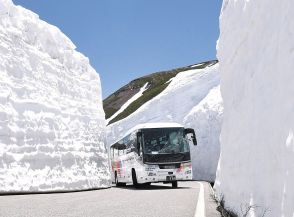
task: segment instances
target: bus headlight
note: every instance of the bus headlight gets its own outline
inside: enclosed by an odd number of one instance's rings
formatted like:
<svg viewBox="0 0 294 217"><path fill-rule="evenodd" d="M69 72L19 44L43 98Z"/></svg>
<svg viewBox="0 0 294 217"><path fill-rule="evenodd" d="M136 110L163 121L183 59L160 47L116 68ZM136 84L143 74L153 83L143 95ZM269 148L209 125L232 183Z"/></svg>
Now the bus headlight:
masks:
<svg viewBox="0 0 294 217"><path fill-rule="evenodd" d="M191 174L193 172L191 170L187 170L186 169L185 174Z"/></svg>

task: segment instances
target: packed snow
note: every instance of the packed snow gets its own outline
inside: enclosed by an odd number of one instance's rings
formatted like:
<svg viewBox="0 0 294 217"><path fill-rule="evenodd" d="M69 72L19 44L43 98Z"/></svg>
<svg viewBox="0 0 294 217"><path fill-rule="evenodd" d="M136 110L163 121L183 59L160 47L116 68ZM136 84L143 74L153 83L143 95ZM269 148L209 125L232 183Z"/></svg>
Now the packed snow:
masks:
<svg viewBox="0 0 294 217"><path fill-rule="evenodd" d="M151 100L147 102L131 115L126 118L112 124L107 127L107 141L109 145L122 138L126 132L138 124L146 123L167 122L174 122L195 128L198 140L198 146L191 146L194 176L195 179L201 180L205 180L213 182L215 178L216 168L219 156L219 134L222 115L222 102L218 87L220 82L220 77L218 71L218 64L202 69L194 69L185 71L180 73L174 77L168 87L162 92ZM199 123L203 123L203 130L202 127Z"/></svg>
<svg viewBox="0 0 294 217"><path fill-rule="evenodd" d="M198 63L200 64L195 64L190 66L191 68L195 67L199 67L205 64L206 63Z"/></svg>
<svg viewBox="0 0 294 217"><path fill-rule="evenodd" d="M266 210L265 216L272 217L294 217L294 192L293 188L294 176L294 77L293 69L294 65L294 1L288 0L261 0L257 1L239 0L224 0L220 20L220 36L218 44L218 58L220 62L221 80L221 91L224 102L224 117L221 135L221 157L219 163L215 188L219 196L223 195L226 208L234 211L242 217L247 207L254 206L248 216L262 216Z"/></svg>
<svg viewBox="0 0 294 217"><path fill-rule="evenodd" d="M199 141L197 146L192 146L191 156L193 160L193 170L194 178L214 182L216 175L216 170L218 162L220 151L220 147L219 138L221 130L223 110L222 98L220 92L220 85L211 89L205 98L190 111L185 117L183 122L186 127L193 128L197 133L197 140Z"/></svg>
<svg viewBox="0 0 294 217"><path fill-rule="evenodd" d="M144 92L148 89L148 82L141 88L140 89L138 93L137 93L133 96L126 102L122 105L120 109L116 112L108 119L107 118L107 123L108 123L127 108L131 103L135 101L142 96Z"/></svg>
<svg viewBox="0 0 294 217"><path fill-rule="evenodd" d="M39 19L36 14L19 6L14 6L11 0L0 0L0 136L0 193L15 192L61 191L87 189L103 187L108 187L110 178L105 143L105 125L104 112L102 106L100 80L99 76L91 66L87 58L75 50L74 44L57 28Z"/></svg>

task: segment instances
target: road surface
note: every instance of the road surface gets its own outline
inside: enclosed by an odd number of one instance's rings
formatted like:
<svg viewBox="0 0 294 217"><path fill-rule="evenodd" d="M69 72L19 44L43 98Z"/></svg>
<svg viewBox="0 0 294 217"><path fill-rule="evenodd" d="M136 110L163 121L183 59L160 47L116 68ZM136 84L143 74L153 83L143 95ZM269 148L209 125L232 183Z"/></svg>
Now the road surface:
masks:
<svg viewBox="0 0 294 217"><path fill-rule="evenodd" d="M216 205L211 198L211 189L208 183L192 181L190 182L179 182L179 187L176 189L171 188L171 184L159 184L155 183L150 186L140 189L136 189L132 186L120 187L114 187L109 189L68 193L41 194L13 195L0 196L0 217L59 217L63 216L70 217L158 217L218 217L220 216L216 209Z"/></svg>

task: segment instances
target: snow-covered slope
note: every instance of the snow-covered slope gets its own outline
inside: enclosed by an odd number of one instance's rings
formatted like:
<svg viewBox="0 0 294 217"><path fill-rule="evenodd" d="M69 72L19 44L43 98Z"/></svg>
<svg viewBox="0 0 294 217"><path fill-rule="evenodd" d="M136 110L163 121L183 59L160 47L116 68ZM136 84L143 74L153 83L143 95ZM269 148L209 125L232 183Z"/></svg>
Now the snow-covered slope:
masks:
<svg viewBox="0 0 294 217"><path fill-rule="evenodd" d="M192 65L157 72L137 78L120 88L105 99L103 101L103 105L106 116L109 124L114 123L127 117L134 112L144 104L159 94L169 85L172 80L178 73L189 70L194 69L201 69L215 64L219 61L215 60L210 60L212 61L208 61ZM144 85L148 84L148 89L144 90ZM143 93L139 94L143 89Z"/></svg>
<svg viewBox="0 0 294 217"><path fill-rule="evenodd" d="M219 164L215 188L218 194L224 196L226 207L236 211L241 217L242 209L244 214L247 205L256 206L248 216L262 216L263 211L268 209L265 216L274 217L294 217L294 211L294 127L294 51L294 0L260 0L256 1L240 0L224 0L220 21L220 28L221 32L218 44L218 58L220 62L221 80L221 90L224 102L224 118L221 136L221 158Z"/></svg>
<svg viewBox="0 0 294 217"><path fill-rule="evenodd" d="M104 112L102 106L100 81L99 76L90 65L88 59L75 50L75 46L59 29L40 20L37 15L19 6L14 6L11 0L0 0L0 193L7 192L71 190L105 187L109 185L109 177L107 157L105 146L105 125Z"/></svg>
<svg viewBox="0 0 294 217"><path fill-rule="evenodd" d="M141 123L160 122L175 122L195 127L199 139L197 147L191 147L193 154L194 178L203 180L214 181L219 152L219 131L222 111L221 106L221 97L217 92L217 87L219 86L220 78L218 71L218 64L202 69L194 69L185 71L180 73L174 77L168 87L162 92L151 100L146 103L128 117L122 120L108 126L107 131L108 144L111 144L122 137L130 129L136 125ZM203 123L205 129L200 129L203 127L197 123ZM202 165L196 164L200 161L204 161ZM210 92L214 87L216 90ZM205 156L205 160L200 158ZM205 167L201 166L205 163ZM194 107L198 105L199 103L199 107Z"/></svg>
<svg viewBox="0 0 294 217"><path fill-rule="evenodd" d="M112 115L108 120L107 118L107 123L109 122L118 115L122 112L133 102L143 95L144 92L147 88L148 90L148 82L141 88L140 89L138 93L137 93L124 103L119 110Z"/></svg>

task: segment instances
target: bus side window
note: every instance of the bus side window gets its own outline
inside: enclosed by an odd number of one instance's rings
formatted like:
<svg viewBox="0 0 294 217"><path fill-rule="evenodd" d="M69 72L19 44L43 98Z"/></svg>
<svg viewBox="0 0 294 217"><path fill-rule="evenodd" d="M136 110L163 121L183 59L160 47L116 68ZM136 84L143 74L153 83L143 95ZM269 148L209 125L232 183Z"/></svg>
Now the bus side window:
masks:
<svg viewBox="0 0 294 217"><path fill-rule="evenodd" d="M123 149L122 148L124 145L123 139L121 140L116 143L117 149L117 156L122 156L123 154Z"/></svg>
<svg viewBox="0 0 294 217"><path fill-rule="evenodd" d="M125 142L126 148L126 154L130 153L132 150L131 149L131 145L130 140L131 136L129 134L126 138Z"/></svg>
<svg viewBox="0 0 294 217"><path fill-rule="evenodd" d="M131 151L135 151L136 153L138 152L136 146L137 148L137 137L136 132L132 132L134 133L130 134L129 141L128 145Z"/></svg>
<svg viewBox="0 0 294 217"><path fill-rule="evenodd" d="M119 156L119 151L116 147L114 151L114 155L115 157Z"/></svg>
<svg viewBox="0 0 294 217"><path fill-rule="evenodd" d="M124 154L130 153L128 152L129 146L129 139L130 135L126 136L123 140L124 148Z"/></svg>

